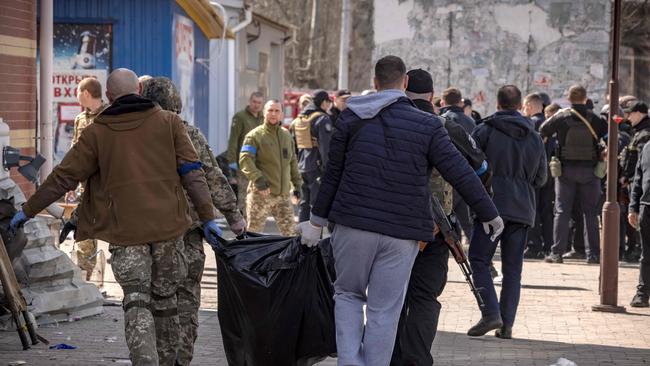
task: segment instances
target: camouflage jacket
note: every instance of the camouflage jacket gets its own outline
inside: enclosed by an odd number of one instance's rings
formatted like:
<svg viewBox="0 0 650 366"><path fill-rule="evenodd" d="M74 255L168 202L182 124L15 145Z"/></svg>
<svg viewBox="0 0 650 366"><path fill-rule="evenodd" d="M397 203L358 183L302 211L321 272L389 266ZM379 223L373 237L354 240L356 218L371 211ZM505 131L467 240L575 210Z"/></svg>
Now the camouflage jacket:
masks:
<svg viewBox="0 0 650 366"><path fill-rule="evenodd" d="M263 123L263 118L262 113L259 113L257 117L253 115L248 111L248 106L245 109L237 113L233 116L227 152L227 156L229 163L238 163L240 151L245 137L249 132Z"/></svg>
<svg viewBox="0 0 650 366"><path fill-rule="evenodd" d="M185 122L185 127L205 172L206 179L211 195L213 204L225 217L229 224L235 224L244 218L237 207L237 199L227 179L221 171L205 137L197 127L192 126ZM191 213L192 221L192 228L199 227L202 223L200 222L197 214L192 207ZM191 200L188 200L191 206Z"/></svg>
<svg viewBox="0 0 650 366"><path fill-rule="evenodd" d="M85 110L75 117L74 124L71 146L77 143L82 131L89 125L94 122L95 117L101 113L109 105L102 102L102 104L97 111L93 112Z"/></svg>
<svg viewBox="0 0 650 366"><path fill-rule="evenodd" d="M435 169L433 169L430 179L430 186L433 197L434 196L438 199L441 204L446 215L451 215L453 208L453 190L452 185L445 181L441 174Z"/></svg>

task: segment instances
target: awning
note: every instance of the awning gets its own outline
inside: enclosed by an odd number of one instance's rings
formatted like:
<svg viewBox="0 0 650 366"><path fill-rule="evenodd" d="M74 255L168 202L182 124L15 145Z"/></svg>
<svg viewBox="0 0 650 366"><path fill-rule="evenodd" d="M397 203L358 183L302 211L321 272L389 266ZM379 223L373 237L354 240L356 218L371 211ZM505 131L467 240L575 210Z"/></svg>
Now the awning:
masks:
<svg viewBox="0 0 650 366"><path fill-rule="evenodd" d="M221 38L225 22L210 3L209 0L176 0L176 2L198 26L208 39L216 39ZM228 27L225 34L227 39L233 39L236 37Z"/></svg>

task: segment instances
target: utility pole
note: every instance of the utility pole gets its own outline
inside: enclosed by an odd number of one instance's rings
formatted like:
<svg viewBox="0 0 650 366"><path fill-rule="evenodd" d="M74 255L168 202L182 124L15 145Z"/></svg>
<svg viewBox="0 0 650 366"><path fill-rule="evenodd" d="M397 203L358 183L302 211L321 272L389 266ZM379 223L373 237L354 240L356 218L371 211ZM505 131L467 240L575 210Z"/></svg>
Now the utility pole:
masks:
<svg viewBox="0 0 650 366"><path fill-rule="evenodd" d="M592 311L615 312L625 312L625 308L617 305L618 289L618 272L620 216L620 209L617 197L617 176L618 128L617 121L621 117L616 115L619 109L619 92L618 77L622 0L614 0L614 12L612 22L612 41L611 78L609 84L609 118L608 139L606 201L603 208L603 225L600 282L600 304L592 306Z"/></svg>
<svg viewBox="0 0 650 366"><path fill-rule="evenodd" d="M39 120L39 132L40 136L37 136L40 149L39 153L46 159L40 170L40 180L42 184L53 169L53 137L52 114L52 102L53 96L52 81L53 59L53 0L41 0L40 15L40 35L39 39L40 69L40 82L39 105L40 109Z"/></svg>
<svg viewBox="0 0 650 366"><path fill-rule="evenodd" d="M348 89L348 69L349 49L351 25L350 22L351 18L350 14L351 10L350 5L350 0L342 0L341 32L340 37L340 53L339 62L338 85L338 89Z"/></svg>

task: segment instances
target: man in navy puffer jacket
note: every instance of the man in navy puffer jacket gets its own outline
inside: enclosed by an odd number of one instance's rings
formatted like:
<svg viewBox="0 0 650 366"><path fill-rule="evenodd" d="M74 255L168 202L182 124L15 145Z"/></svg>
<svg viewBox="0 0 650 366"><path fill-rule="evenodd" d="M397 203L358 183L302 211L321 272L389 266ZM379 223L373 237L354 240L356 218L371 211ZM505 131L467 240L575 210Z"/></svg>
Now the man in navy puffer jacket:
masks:
<svg viewBox="0 0 650 366"><path fill-rule="evenodd" d="M497 95L498 104L496 113L484 119L474 132L473 137L484 152L493 171L492 183L494 194L494 202L505 222L505 229L500 239L503 280L500 300L496 295L489 269L497 244L481 231L475 229L469 249L469 258L473 272L473 277L477 288L482 288L482 295L486 306L482 308L482 319L467 332L471 336L481 336L493 329L497 329L496 336L502 338L510 338L520 295L520 284L524 249L527 242L527 230L534 225L536 210L535 190L543 186L547 178L546 156L542 139L535 131L533 125L517 111L521 108L521 92L516 86L507 85L500 88Z"/></svg>
<svg viewBox="0 0 650 366"><path fill-rule="evenodd" d="M399 316L403 303L410 272L418 250L418 241L433 241L434 225L431 210L429 180L433 166L458 190L477 215L487 231L497 237L502 229L503 222L473 169L453 146L442 124L435 116L418 110L404 94L408 79L403 61L394 55L379 59L375 67L375 86L379 93L348 99L348 107L340 116L331 141L329 159L316 202L312 209L311 220L298 225L304 245L313 245L318 242L322 229L329 221L337 224L331 237L337 276L335 284L335 313L339 365L361 365L386 366L390 363ZM367 319L364 330L363 304L367 304Z"/></svg>

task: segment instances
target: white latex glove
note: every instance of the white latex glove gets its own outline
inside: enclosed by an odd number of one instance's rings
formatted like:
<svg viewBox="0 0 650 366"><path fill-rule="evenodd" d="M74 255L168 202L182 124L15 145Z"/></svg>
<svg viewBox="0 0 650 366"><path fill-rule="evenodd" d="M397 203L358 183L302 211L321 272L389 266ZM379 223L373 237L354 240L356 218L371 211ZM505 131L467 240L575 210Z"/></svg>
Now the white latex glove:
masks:
<svg viewBox="0 0 650 366"><path fill-rule="evenodd" d="M490 241L495 241L499 236L502 232L504 228L504 223L501 217L499 216L488 222L484 222L482 223L485 233L490 236Z"/></svg>
<svg viewBox="0 0 650 366"><path fill-rule="evenodd" d="M301 243L306 246L311 247L317 245L321 238L322 234L322 227L315 226L309 221L304 221L297 225L296 229L301 236Z"/></svg>

